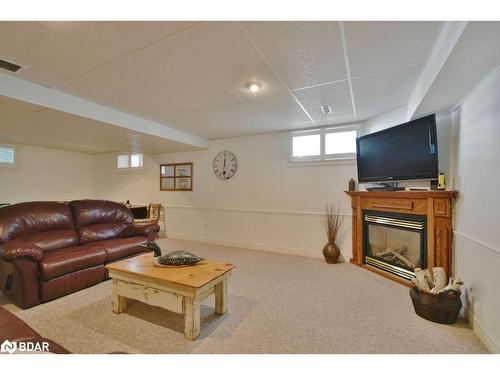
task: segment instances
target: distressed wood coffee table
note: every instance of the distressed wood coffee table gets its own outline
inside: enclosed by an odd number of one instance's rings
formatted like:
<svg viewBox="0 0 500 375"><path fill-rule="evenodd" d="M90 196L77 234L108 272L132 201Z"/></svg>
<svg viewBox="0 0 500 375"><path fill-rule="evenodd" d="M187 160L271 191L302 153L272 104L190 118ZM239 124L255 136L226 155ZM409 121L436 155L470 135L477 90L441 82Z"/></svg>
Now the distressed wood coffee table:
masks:
<svg viewBox="0 0 500 375"><path fill-rule="evenodd" d="M228 282L233 265L227 263L208 260L204 260L193 266L176 268L163 268L153 266L153 254L149 253L113 263L106 266L113 281L113 312L118 314L125 311L127 299L137 300L147 304L164 308L170 311L183 314L185 321L185 337L190 340L196 339L200 331L200 303L210 295L215 294L215 313L224 314L227 310L228 298L227 294Z"/></svg>

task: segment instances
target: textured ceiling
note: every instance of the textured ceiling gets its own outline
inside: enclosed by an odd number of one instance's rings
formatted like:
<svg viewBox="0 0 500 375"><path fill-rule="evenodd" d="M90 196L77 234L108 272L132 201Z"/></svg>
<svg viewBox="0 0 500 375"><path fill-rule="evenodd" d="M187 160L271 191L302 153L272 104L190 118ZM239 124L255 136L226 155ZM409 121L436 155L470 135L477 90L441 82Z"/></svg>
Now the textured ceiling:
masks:
<svg viewBox="0 0 500 375"><path fill-rule="evenodd" d="M169 126L211 139L358 121L364 120L406 103L440 28L441 22L43 22L0 22L0 57L23 66L15 75L95 102L163 123ZM248 81L258 81L263 87L258 93L252 93L244 87ZM319 108L326 104L331 105L333 113L325 116Z"/></svg>

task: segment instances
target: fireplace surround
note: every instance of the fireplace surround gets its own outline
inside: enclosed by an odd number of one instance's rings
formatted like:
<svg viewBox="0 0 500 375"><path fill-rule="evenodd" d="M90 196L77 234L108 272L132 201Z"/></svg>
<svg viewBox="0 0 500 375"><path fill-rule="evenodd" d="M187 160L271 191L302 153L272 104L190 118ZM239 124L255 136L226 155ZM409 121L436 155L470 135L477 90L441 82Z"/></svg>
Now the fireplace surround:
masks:
<svg viewBox="0 0 500 375"><path fill-rule="evenodd" d="M414 267L424 268L443 267L447 275L452 276L452 245L453 233L452 226L453 204L458 192L454 191L346 191L351 196L352 216L352 263L409 286L409 280L412 276Z"/></svg>

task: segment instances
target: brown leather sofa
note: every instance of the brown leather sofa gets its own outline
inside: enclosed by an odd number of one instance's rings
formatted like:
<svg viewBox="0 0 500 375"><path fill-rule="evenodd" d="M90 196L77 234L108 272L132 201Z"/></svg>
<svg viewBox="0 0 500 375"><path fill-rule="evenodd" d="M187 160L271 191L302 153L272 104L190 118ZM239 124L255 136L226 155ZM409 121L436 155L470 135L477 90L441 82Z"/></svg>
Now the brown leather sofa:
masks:
<svg viewBox="0 0 500 375"><path fill-rule="evenodd" d="M143 246L155 239L159 230L159 225L134 225L131 211L122 204L109 201L97 200L78 200L67 203L57 202L30 202L15 204L0 209L0 289L19 307L28 308L97 284L107 278L105 264L142 253L148 249Z"/></svg>
<svg viewBox="0 0 500 375"><path fill-rule="evenodd" d="M0 343L8 340L11 342L31 342L35 344L40 344L40 346L44 343L48 343L48 351L57 354L66 354L70 353L68 350L50 339L44 338L23 321L13 314L6 310L0 307Z"/></svg>

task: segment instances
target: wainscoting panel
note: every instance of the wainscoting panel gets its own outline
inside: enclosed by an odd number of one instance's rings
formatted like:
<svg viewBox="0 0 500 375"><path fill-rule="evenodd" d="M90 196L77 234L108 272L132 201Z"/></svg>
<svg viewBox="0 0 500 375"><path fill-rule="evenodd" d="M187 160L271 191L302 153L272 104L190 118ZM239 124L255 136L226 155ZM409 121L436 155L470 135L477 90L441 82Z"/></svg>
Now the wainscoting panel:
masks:
<svg viewBox="0 0 500 375"><path fill-rule="evenodd" d="M455 242L455 274L465 281L463 299L465 312L468 316L470 324L476 333L487 347L491 353L500 353L500 295L499 291L500 281L500 249L495 249L455 230L454 234Z"/></svg>
<svg viewBox="0 0 500 375"><path fill-rule="evenodd" d="M326 238L322 213L314 212L274 211L207 207L167 206L167 233L168 237L251 249L296 255L315 257L322 257L322 249L326 242ZM342 255L341 261L348 261L352 254L351 249L351 215L344 215L344 226L338 242Z"/></svg>

